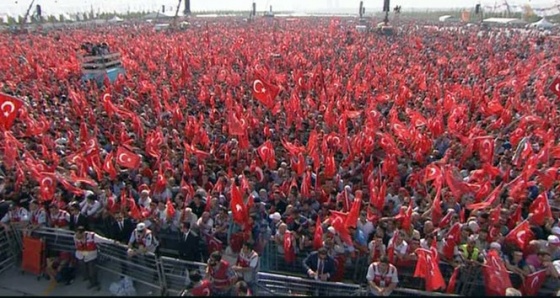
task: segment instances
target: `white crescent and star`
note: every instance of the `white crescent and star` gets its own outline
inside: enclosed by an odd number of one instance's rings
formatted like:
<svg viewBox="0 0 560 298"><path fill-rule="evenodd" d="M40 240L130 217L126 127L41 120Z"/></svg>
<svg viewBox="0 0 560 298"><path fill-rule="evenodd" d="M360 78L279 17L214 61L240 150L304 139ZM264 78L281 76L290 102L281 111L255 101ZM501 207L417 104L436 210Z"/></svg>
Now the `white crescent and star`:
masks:
<svg viewBox="0 0 560 298"><path fill-rule="evenodd" d="M532 280L531 284L531 288L536 288L538 283L539 283L539 276L537 276Z"/></svg>
<svg viewBox="0 0 560 298"><path fill-rule="evenodd" d="M253 84L253 91L256 93L265 93L266 91L266 90L262 81L260 80L255 80Z"/></svg>
<svg viewBox="0 0 560 298"><path fill-rule="evenodd" d="M9 117L15 110L15 106L13 102L9 101L5 101L0 107L0 109L3 113L4 117Z"/></svg>
<svg viewBox="0 0 560 298"><path fill-rule="evenodd" d="M526 231L519 231L516 235L517 241L520 243L524 243L524 238L523 240L522 236L523 238L526 233Z"/></svg>
<svg viewBox="0 0 560 298"><path fill-rule="evenodd" d="M122 153L118 156L118 160L122 163L126 163L130 161L131 160L130 157L126 156L128 155L124 153Z"/></svg>
<svg viewBox="0 0 560 298"><path fill-rule="evenodd" d="M240 204L236 204L235 207L237 212L243 211L241 210L243 209Z"/></svg>
<svg viewBox="0 0 560 298"><path fill-rule="evenodd" d="M555 84L554 89L556 92L560 94L560 82L559 82Z"/></svg>

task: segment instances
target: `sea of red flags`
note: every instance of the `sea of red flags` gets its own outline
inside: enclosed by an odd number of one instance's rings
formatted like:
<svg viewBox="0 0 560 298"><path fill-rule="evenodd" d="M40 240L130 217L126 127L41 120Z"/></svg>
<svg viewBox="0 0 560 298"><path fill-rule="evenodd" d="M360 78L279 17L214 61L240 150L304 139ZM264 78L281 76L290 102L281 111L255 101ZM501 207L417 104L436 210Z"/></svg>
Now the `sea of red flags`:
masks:
<svg viewBox="0 0 560 298"><path fill-rule="evenodd" d="M262 182L264 170L276 170L280 161L286 161L294 174L278 188L286 195L294 186L305 197L316 191L322 204L329 197L323 186L327 181L340 178L340 168L347 172L355 161L361 166L364 188L338 194L343 210L330 212L329 221L346 244L353 243L348 229L355 226L360 211L365 207L369 221L381 219L389 184L400 178L399 167L405 160L415 163L406 183L432 193L431 220L441 229L446 229L441 258L451 259L460 237L460 224L451 224L450 213L440 208L449 195L459 200L465 193L475 196L459 212L463 224L466 212L489 209L493 220L500 217L501 196L505 189L519 206L510 219L511 229L504 240L524 249L534 237L530 225L541 225L552 216L547 194L557 180L560 155L557 106L560 94L556 55L547 54L532 46L522 51L516 39L496 41L509 50L497 50L490 41L480 41L473 32L457 36L443 31L418 31L394 42L368 35L357 36L354 44L344 44L347 29L340 22L300 19L290 21L274 20L280 30L269 31L267 24L235 24L225 21L192 28L192 33L161 34L142 24L133 30L115 26L108 33L93 29L75 29L56 42L53 33L29 36L24 39L0 38L0 64L5 71L0 74L0 122L3 163L14 176L17 190L28 180L39 186L40 200L52 200L58 186L78 195L81 191L79 184L95 186L105 178L113 182L124 169L159 173L150 189L165 188L167 169L187 178L204 171L208 163L219 163L233 182L217 182L213 190L227 193L234 221L248 230L251 201L249 179L236 163L247 158L251 173ZM101 87L93 83L80 84L80 64L75 50L86 39L108 42L113 50L121 53L127 75ZM416 275L424 278L431 291L444 288L432 262L439 258L436 251L420 250ZM521 218L521 204L527 199L526 188L537 183L544 188L530 205L531 218ZM138 206L125 190L117 206L128 207L133 218L142 219L150 211ZM498 139L506 136L513 150L508 163L497 165ZM451 146L437 161L427 162L440 136L449 139ZM411 227L411 205L395 216L405 231ZM294 261L295 244L287 231L283 242L287 261ZM503 270L498 263L486 265L485 276L489 279L498 278ZM196 190L182 178L180 184L182 192L191 199ZM172 203L166 202L168 216L175 213ZM388 246L389 258L394 258L394 246ZM315 235L322 235L322 225L317 225ZM474 170L462 174L467 165ZM523 93L531 89L530 99ZM557 55L560 47L551 47ZM511 169L520 173L511 177ZM58 142L63 139L63 153Z"/></svg>

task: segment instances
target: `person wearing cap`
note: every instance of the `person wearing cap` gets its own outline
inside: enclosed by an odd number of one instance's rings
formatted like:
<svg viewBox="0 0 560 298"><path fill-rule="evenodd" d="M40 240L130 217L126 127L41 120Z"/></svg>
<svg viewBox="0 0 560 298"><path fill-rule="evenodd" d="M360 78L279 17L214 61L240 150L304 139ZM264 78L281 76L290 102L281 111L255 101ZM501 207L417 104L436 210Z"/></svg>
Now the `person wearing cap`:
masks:
<svg viewBox="0 0 560 298"><path fill-rule="evenodd" d="M28 224L29 220L29 212L23 207L18 204L11 202L9 206L8 212L4 215L0 221L1 225L6 229L8 229L12 226L17 229L22 228Z"/></svg>
<svg viewBox="0 0 560 298"><path fill-rule="evenodd" d="M536 272L542 270L546 270L547 272L547 276L553 277L554 278L558 278L560 274L559 273L553 263L552 260L550 253L547 249L542 249L538 251L537 255L538 259L538 262L534 268L533 272Z"/></svg>
<svg viewBox="0 0 560 298"><path fill-rule="evenodd" d="M150 229L147 228L145 223L138 223L135 230L131 234L128 245L128 256L131 257L137 255L143 255L147 253L155 253L156 249L159 244L157 240L153 235Z"/></svg>
<svg viewBox="0 0 560 298"><path fill-rule="evenodd" d="M554 235L550 235L549 237L548 235L546 247L551 255L552 261L560 260L560 239L558 236Z"/></svg>
<svg viewBox="0 0 560 298"><path fill-rule="evenodd" d="M222 258L222 254L218 251L214 251L210 256L207 262L207 265L205 279L210 280L212 294L215 296L229 296L231 293L232 287L237 280L237 276L228 262Z"/></svg>
<svg viewBox="0 0 560 298"><path fill-rule="evenodd" d="M367 271L366 278L368 282L369 290L370 295L375 296L389 296L396 287L399 281L397 269L394 265L390 264L389 260L387 256L382 256L378 262L374 262L370 264Z"/></svg>
<svg viewBox="0 0 560 298"><path fill-rule="evenodd" d="M140 193L140 197L138 200L138 207L149 208L152 201L152 200L149 195L150 193L149 189L142 189Z"/></svg>
<svg viewBox="0 0 560 298"><path fill-rule="evenodd" d="M80 225L76 230L74 237L74 242L76 250L75 255L76 259L85 265L85 280L89 281L88 289L97 288L95 289L100 290L97 273L97 268L94 261L97 259L97 244L115 244L117 241L102 237L91 231L86 231L84 227Z"/></svg>

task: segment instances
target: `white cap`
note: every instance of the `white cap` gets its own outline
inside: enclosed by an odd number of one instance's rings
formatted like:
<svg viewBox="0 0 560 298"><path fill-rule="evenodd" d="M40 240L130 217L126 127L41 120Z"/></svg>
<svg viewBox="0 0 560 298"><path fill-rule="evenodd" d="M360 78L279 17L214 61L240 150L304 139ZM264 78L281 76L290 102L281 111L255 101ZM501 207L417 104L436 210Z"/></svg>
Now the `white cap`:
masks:
<svg viewBox="0 0 560 298"><path fill-rule="evenodd" d="M136 227L136 230L139 231L143 231L146 227L147 226L143 223L138 223Z"/></svg>
<svg viewBox="0 0 560 298"><path fill-rule="evenodd" d="M560 240L558 236L552 235L548 236L548 240L547 238L549 244L558 245L560 244Z"/></svg>
<svg viewBox="0 0 560 298"><path fill-rule="evenodd" d="M275 220L280 220L281 218L281 216L279 212L276 212L270 215L269 216L270 219Z"/></svg>
<svg viewBox="0 0 560 298"><path fill-rule="evenodd" d="M468 227L475 233L477 233L479 230L479 226L476 221L471 221L468 223Z"/></svg>
<svg viewBox="0 0 560 298"><path fill-rule="evenodd" d="M144 194L149 195L150 191L145 189L141 191L141 194Z"/></svg>
<svg viewBox="0 0 560 298"><path fill-rule="evenodd" d="M559 236L560 234L560 227L558 226L551 229L552 234Z"/></svg>
<svg viewBox="0 0 560 298"><path fill-rule="evenodd" d="M334 227L330 226L329 226L327 230L331 233L334 234L336 234L336 231Z"/></svg>
<svg viewBox="0 0 560 298"><path fill-rule="evenodd" d="M492 242L490 245L491 250L492 249L501 250L501 246L500 244L496 242Z"/></svg>

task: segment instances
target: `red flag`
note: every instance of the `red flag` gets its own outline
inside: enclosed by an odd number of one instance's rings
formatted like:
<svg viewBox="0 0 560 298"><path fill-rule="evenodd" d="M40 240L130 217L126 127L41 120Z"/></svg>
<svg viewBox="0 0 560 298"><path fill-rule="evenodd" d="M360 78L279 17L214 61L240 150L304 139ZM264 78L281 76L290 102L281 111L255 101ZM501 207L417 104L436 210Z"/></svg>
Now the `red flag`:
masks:
<svg viewBox="0 0 560 298"><path fill-rule="evenodd" d="M122 166L131 169L136 169L140 166L141 160L139 156L123 147L119 147L117 151L117 163Z"/></svg>
<svg viewBox="0 0 560 298"><path fill-rule="evenodd" d="M253 83L253 87L252 90L253 96L269 109L274 109L274 101L278 94L280 90L278 87L260 79L256 79Z"/></svg>
<svg viewBox="0 0 560 298"><path fill-rule="evenodd" d="M539 271L533 273L526 276L522 289L523 294L529 296L536 296L542 285L546 280L547 276L547 269Z"/></svg>
<svg viewBox="0 0 560 298"><path fill-rule="evenodd" d="M352 245L353 242L350 236L347 228L345 224L347 219L348 214L346 213L330 210L331 216L331 226L338 232L341 239L343 241L347 244Z"/></svg>
<svg viewBox="0 0 560 298"><path fill-rule="evenodd" d="M387 249L387 254L389 261L389 262L394 264L396 260L395 257L395 243L397 240L399 236L399 231L397 230L396 229L393 233L393 235L388 244Z"/></svg>
<svg viewBox="0 0 560 298"><path fill-rule="evenodd" d="M557 77L552 83L549 87L550 91L551 91L559 97L560 97L560 77Z"/></svg>
<svg viewBox="0 0 560 298"><path fill-rule="evenodd" d="M455 247L460 240L461 227L461 223L455 223L450 229L445 237L443 245L442 250L443 255L449 260L453 259L454 251Z"/></svg>
<svg viewBox="0 0 560 298"><path fill-rule="evenodd" d="M345 224L347 228L354 227L354 229L357 225L358 220L361 207L361 201L362 193L361 191L357 191L351 208L346 219Z"/></svg>
<svg viewBox="0 0 560 298"><path fill-rule="evenodd" d="M506 235L505 240L513 243L523 250L524 250L526 246L534 237L534 235L530 228L529 221L525 220L513 229Z"/></svg>
<svg viewBox="0 0 560 298"><path fill-rule="evenodd" d="M9 129L12 127L13 123L16 118L18 114L19 109L23 106L23 102L17 98L4 93L0 93L0 127L5 129Z"/></svg>
<svg viewBox="0 0 560 298"><path fill-rule="evenodd" d="M320 217L317 217L316 226L313 238L313 244L314 250L317 250L323 246L323 230Z"/></svg>
<svg viewBox="0 0 560 298"><path fill-rule="evenodd" d="M168 217L169 218L173 218L176 212L175 208L174 208L173 204L170 199L168 199L166 205L166 214Z"/></svg>
<svg viewBox="0 0 560 298"><path fill-rule="evenodd" d="M460 267L455 267L455 268L449 281L446 291L446 293L451 294L455 294L455 291L456 283Z"/></svg>
<svg viewBox="0 0 560 298"><path fill-rule="evenodd" d="M246 224L247 220L247 211L242 196L242 194L238 186L234 183L231 188L231 207L233 219L237 223L242 225Z"/></svg>
<svg viewBox="0 0 560 298"><path fill-rule="evenodd" d="M48 201L52 200L56 191L56 178L54 174L52 173L41 173L39 178L40 192L42 201Z"/></svg>
<svg viewBox="0 0 560 298"><path fill-rule="evenodd" d="M541 226L544 225L546 220L552 218L552 215L548 199L547 192L545 191L540 194L532 203L529 208L529 212L534 215L530 218L531 223Z"/></svg>
<svg viewBox="0 0 560 298"><path fill-rule="evenodd" d="M114 166L114 161L113 163L114 155L114 151L111 151L113 152L107 154L104 161L103 166L103 170L107 173L108 173L111 180L115 180L116 179L118 174Z"/></svg>
<svg viewBox="0 0 560 298"><path fill-rule="evenodd" d="M496 251L492 250L487 254L487 261L483 268L483 272L486 288L486 295L492 296L504 296L506 289L512 287L510 278L507 270L502 259L500 257Z"/></svg>
<svg viewBox="0 0 560 298"><path fill-rule="evenodd" d="M296 258L293 240L294 240L291 232L290 231L286 231L284 235L284 241L283 245L284 251L284 258L286 262L290 264L294 262Z"/></svg>
<svg viewBox="0 0 560 298"><path fill-rule="evenodd" d="M488 136L483 138L479 139L478 144L478 151L480 158L482 162L491 164L493 162L494 150L494 141L492 137Z"/></svg>
<svg viewBox="0 0 560 298"><path fill-rule="evenodd" d="M432 291L440 289L446 286L441 272L438 264L437 257L432 250L422 249L424 248L420 248L415 251L416 255L417 253L418 259L414 273L414 277L420 277L425 279L426 291Z"/></svg>

